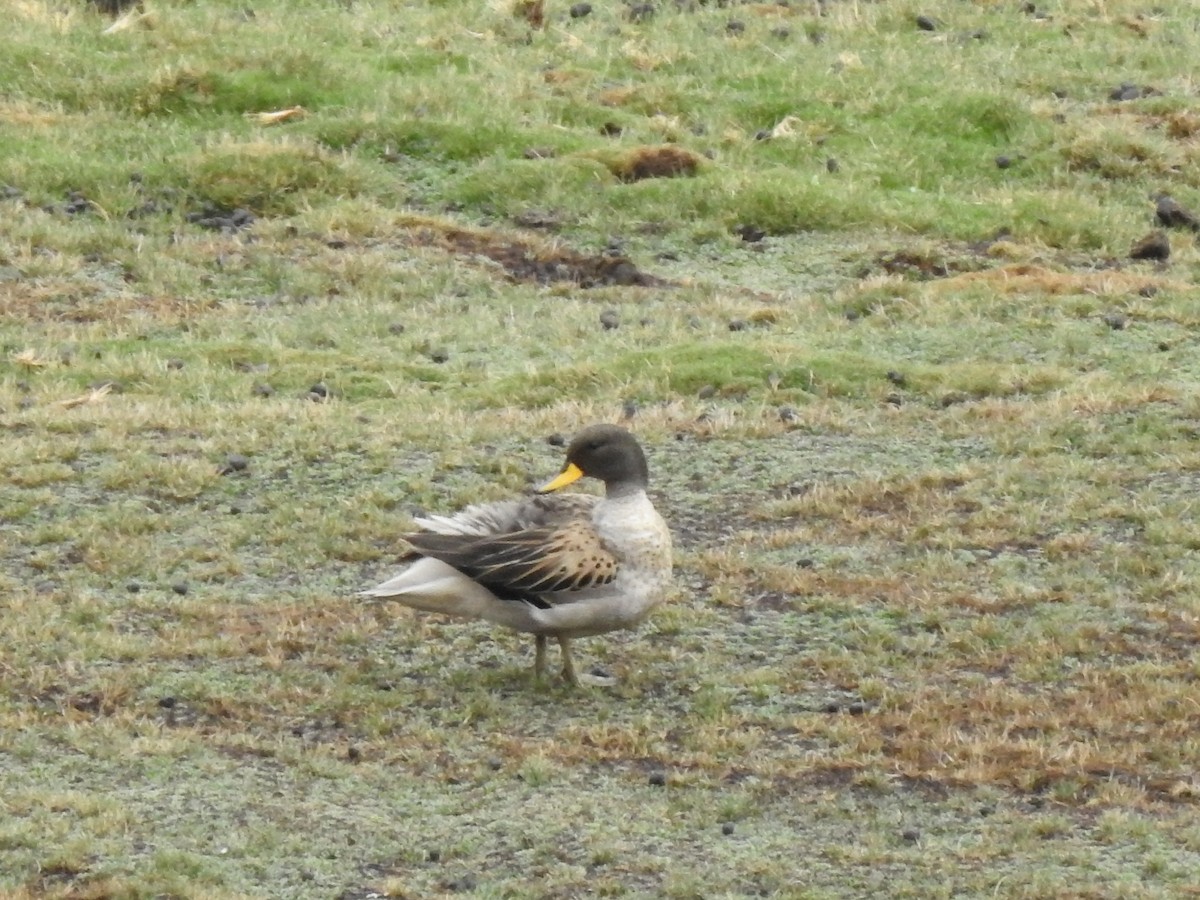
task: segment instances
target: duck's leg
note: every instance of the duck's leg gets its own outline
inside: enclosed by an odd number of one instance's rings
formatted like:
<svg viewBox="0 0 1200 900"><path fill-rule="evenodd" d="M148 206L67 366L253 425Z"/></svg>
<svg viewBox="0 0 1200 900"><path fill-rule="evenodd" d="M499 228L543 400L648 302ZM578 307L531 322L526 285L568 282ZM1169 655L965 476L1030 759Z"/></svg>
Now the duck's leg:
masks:
<svg viewBox="0 0 1200 900"><path fill-rule="evenodd" d="M559 635L558 640L560 645L562 658L563 667L562 674L564 679L573 686L578 687L580 683L574 667L569 638Z"/></svg>
<svg viewBox="0 0 1200 900"><path fill-rule="evenodd" d="M538 633L535 637L536 642L535 647L535 675L536 679L541 680L544 672L547 641L547 636Z"/></svg>

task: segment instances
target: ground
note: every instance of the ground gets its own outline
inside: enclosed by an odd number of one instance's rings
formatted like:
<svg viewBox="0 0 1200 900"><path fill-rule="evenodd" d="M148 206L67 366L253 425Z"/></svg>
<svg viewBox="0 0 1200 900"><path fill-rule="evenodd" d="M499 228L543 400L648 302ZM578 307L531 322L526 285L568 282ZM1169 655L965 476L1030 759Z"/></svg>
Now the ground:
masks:
<svg viewBox="0 0 1200 900"><path fill-rule="evenodd" d="M1159 194L1200 209L1191 69L1199 40L1184 14L1129 2L617 5L450 3L199 2L183 5L15 3L0 108L0 609L0 895L16 897L554 897L1185 896L1200 892L1197 497L1200 475L1195 232L1186 216L1164 214ZM564 438L591 421L621 421L647 448L654 499L674 531L677 575L670 599L639 631L579 640L576 662L617 682L579 690L532 678L532 639L359 600L354 594L395 572L413 516L521 494L560 470Z"/></svg>

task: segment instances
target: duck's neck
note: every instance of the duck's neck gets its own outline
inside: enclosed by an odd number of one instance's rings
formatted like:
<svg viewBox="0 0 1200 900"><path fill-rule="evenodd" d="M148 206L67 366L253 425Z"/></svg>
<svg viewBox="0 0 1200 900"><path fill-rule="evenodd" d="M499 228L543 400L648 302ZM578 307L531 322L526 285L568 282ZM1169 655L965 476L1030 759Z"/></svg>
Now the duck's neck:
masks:
<svg viewBox="0 0 1200 900"><path fill-rule="evenodd" d="M606 484L606 499L613 500L618 500L636 497L645 495L647 485L639 481L623 481Z"/></svg>

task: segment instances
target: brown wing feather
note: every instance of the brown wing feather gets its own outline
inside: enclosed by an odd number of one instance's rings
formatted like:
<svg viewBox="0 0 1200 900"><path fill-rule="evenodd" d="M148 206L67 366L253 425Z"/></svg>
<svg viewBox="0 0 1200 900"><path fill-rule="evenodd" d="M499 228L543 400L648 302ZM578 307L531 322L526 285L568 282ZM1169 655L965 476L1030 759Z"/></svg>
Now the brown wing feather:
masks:
<svg viewBox="0 0 1200 900"><path fill-rule="evenodd" d="M422 533L406 537L418 554L439 559L485 586L516 594L540 594L578 590L610 583L616 576L618 565L616 558L605 548L592 527L586 522L577 521L554 528L537 528L484 537Z"/></svg>

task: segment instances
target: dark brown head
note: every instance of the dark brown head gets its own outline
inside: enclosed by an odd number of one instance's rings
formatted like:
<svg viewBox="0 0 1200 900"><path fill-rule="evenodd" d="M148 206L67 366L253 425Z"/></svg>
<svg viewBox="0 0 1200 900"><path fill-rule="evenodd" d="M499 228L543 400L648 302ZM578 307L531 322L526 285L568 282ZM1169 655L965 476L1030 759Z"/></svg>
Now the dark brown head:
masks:
<svg viewBox="0 0 1200 900"><path fill-rule="evenodd" d="M630 432L618 426L606 424L598 424L587 427L577 434L569 446L563 471L539 491L543 493L557 490L583 477L593 477L604 482L609 493L629 488L644 490L648 485L649 475L645 456L638 442Z"/></svg>

